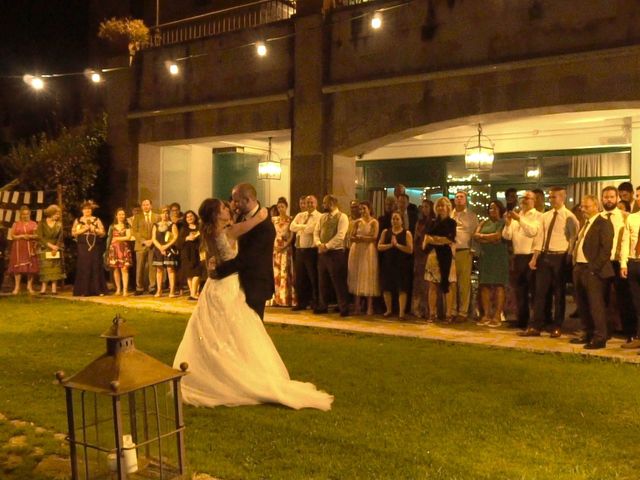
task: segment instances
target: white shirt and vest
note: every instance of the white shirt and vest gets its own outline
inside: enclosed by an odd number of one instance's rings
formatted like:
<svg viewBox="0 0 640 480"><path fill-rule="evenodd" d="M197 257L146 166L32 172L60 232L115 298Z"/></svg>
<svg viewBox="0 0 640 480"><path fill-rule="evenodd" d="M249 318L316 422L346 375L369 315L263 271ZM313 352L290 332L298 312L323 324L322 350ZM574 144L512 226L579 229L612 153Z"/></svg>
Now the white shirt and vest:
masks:
<svg viewBox="0 0 640 480"><path fill-rule="evenodd" d="M506 240L512 241L514 255L528 255L533 253L534 249L534 240L541 226L542 213L532 208L525 213L520 211L520 220L511 220L510 224L505 226L502 232L502 237Z"/></svg>
<svg viewBox="0 0 640 480"><path fill-rule="evenodd" d="M330 213L325 213L321 215L314 229L314 243L316 247L324 243L328 250L344 250L344 241L349 225L349 221L347 215L341 212L336 208Z"/></svg>
<svg viewBox="0 0 640 480"><path fill-rule="evenodd" d="M314 239L314 233L315 227L322 214L316 210L312 212L305 211L297 214L292 222L290 226L290 230L296 233L296 239L295 244L296 248L315 248L316 246Z"/></svg>
<svg viewBox="0 0 640 480"><path fill-rule="evenodd" d="M617 208L610 211L604 211L599 214L612 223L614 234L612 250L610 260L613 261L620 261L621 256L622 244L626 222L628 214Z"/></svg>
<svg viewBox="0 0 640 480"><path fill-rule="evenodd" d="M533 247L534 251L540 253L557 254L570 252L573 246L579 228L579 222L573 213L563 205L560 209L552 209L542 214L541 225L534 240Z"/></svg>
<svg viewBox="0 0 640 480"><path fill-rule="evenodd" d="M640 257L638 245L640 228L640 211L628 215L626 221L625 229L624 229L620 255L620 268L627 268L630 261L640 261Z"/></svg>

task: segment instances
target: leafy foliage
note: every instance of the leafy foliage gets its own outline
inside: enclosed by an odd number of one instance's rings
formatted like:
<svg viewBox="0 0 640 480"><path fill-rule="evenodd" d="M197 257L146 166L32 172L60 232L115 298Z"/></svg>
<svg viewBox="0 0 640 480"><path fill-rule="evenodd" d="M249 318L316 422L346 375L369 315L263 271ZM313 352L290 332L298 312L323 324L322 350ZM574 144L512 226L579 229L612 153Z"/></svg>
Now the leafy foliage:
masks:
<svg viewBox="0 0 640 480"><path fill-rule="evenodd" d="M100 23L98 37L107 41L117 46L129 46L130 54L135 53L141 46L149 41L149 29L142 20L128 17L122 18L113 17Z"/></svg>

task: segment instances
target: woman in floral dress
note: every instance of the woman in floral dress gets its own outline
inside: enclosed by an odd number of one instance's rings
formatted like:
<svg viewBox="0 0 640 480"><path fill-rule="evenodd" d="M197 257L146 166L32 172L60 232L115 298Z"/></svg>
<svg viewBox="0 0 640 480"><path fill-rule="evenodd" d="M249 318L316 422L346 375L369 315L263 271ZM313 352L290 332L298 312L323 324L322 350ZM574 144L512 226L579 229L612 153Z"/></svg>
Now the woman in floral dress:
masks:
<svg viewBox="0 0 640 480"><path fill-rule="evenodd" d="M116 287L115 295L119 295L128 296L129 269L132 264L132 255L129 242L131 238L131 231L130 226L126 218L126 211L122 208L118 208L115 215L114 222L109 229L108 240L108 249L107 264L113 271L114 282Z"/></svg>
<svg viewBox="0 0 640 480"><path fill-rule="evenodd" d="M16 295L19 293L22 275L27 275L27 287L28 293L33 294L33 281L34 277L39 271L39 265L37 255L37 223L30 218L31 212L28 206L22 205L19 211L19 220L14 223L11 229L9 238L12 242L10 254L8 272L14 274L15 283L15 287L12 293Z"/></svg>
<svg viewBox="0 0 640 480"><path fill-rule="evenodd" d="M52 204L44 210L45 219L38 224L37 232L40 249L39 259L40 263L40 270L39 274L41 285L41 294L45 294L47 283L51 282L51 295L57 295L57 281L66 279L63 261L63 231L61 219L61 208L54 204Z"/></svg>
<svg viewBox="0 0 640 480"><path fill-rule="evenodd" d="M284 197L280 197L276 205L279 215L272 218L276 231L276 236L274 244L273 263L274 272L275 292L273 298L266 304L272 306L284 306L288 307L297 305L294 287L293 242L295 234L289 230L292 219L287 213L288 203Z"/></svg>

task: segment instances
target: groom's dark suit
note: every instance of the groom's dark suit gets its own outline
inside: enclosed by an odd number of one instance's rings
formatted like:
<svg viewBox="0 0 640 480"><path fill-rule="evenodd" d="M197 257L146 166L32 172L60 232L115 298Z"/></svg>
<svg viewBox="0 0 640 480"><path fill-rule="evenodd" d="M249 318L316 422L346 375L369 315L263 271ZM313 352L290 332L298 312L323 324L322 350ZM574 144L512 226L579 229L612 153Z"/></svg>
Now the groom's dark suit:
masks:
<svg viewBox="0 0 640 480"><path fill-rule="evenodd" d="M238 238L238 254L235 258L220 265L210 274L214 278L223 278L238 271L240 283L245 293L247 304L263 319L265 306L265 302L273 296L274 290L273 256L274 242L276 235L275 228L271 219L268 215L267 218L247 233Z"/></svg>

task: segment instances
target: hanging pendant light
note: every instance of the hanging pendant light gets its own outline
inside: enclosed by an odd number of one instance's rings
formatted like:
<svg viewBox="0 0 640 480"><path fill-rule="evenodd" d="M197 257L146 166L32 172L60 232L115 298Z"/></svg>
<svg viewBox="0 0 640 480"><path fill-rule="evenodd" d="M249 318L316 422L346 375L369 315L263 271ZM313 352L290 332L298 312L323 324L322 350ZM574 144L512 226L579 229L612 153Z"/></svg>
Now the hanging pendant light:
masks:
<svg viewBox="0 0 640 480"><path fill-rule="evenodd" d="M281 164L279 160L272 159L272 137L268 137L268 149L267 153L266 160L259 162L258 167L258 179L269 180L275 179L276 180L280 180L281 176Z"/></svg>
<svg viewBox="0 0 640 480"><path fill-rule="evenodd" d="M488 171L492 170L494 158L494 143L486 136L482 135L482 129L481 124L478 124L478 134L469 138L465 144L465 166L467 170L476 171Z"/></svg>

